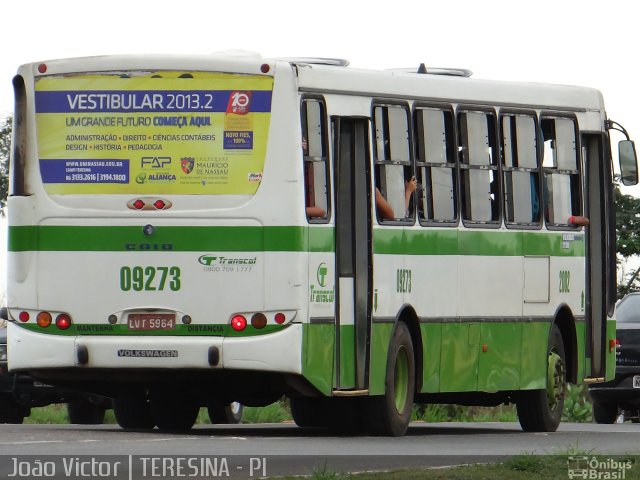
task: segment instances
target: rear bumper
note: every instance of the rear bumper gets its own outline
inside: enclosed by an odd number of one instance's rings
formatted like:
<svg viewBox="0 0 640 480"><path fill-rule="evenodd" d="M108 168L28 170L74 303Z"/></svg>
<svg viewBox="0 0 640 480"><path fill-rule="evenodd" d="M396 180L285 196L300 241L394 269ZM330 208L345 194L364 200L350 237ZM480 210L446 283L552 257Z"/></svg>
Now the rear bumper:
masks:
<svg viewBox="0 0 640 480"><path fill-rule="evenodd" d="M598 384L593 384L589 386L589 394L594 401L600 403L610 403L625 404L640 408L640 388L633 388L633 379L634 375L640 375L640 371L635 371L626 369L623 373L617 370L615 379L611 381Z"/></svg>
<svg viewBox="0 0 640 480"><path fill-rule="evenodd" d="M251 371L262 371L301 374L302 324L293 324L281 331L263 335L243 337L161 336L62 336L32 332L10 322L8 333L9 368L13 371L41 371L75 368L86 370L95 369L189 369L193 370L232 369ZM211 359L212 348L217 350L217 359L213 363ZM81 351L86 353L86 358L81 362L78 355Z"/></svg>

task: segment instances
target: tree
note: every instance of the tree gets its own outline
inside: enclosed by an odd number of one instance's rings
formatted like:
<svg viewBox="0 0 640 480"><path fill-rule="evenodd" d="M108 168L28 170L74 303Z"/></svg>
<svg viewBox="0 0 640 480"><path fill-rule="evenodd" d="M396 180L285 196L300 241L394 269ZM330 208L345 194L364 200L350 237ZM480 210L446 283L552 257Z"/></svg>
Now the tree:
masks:
<svg viewBox="0 0 640 480"><path fill-rule="evenodd" d="M0 123L0 209L5 209L8 192L8 178L9 156L11 140L12 126L13 122L11 117L9 117Z"/></svg>
<svg viewBox="0 0 640 480"><path fill-rule="evenodd" d="M618 185L615 188L615 196L617 247L617 254L626 260L636 255L640 254L640 199L630 195L623 194ZM640 266L627 278L624 285L620 285L618 289L618 296L621 297L631 291L636 291L640 290L640 285L638 285L638 278L640 275Z"/></svg>

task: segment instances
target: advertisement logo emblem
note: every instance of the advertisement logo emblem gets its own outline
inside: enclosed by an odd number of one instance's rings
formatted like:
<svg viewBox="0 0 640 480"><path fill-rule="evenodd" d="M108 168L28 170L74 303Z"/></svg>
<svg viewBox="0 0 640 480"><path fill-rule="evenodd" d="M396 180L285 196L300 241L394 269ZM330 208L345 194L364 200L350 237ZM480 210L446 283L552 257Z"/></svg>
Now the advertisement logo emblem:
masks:
<svg viewBox="0 0 640 480"><path fill-rule="evenodd" d="M141 168L149 167L155 169L164 168L169 165L170 165L172 160L171 157L141 157Z"/></svg>
<svg viewBox="0 0 640 480"><path fill-rule="evenodd" d="M181 159L181 167L183 172L187 174L191 173L195 165L195 158L191 157L184 157L182 158Z"/></svg>
<svg viewBox="0 0 640 480"><path fill-rule="evenodd" d="M227 108L226 113L232 113L240 115L245 115L250 112L250 108L252 92L248 91L233 91L230 96Z"/></svg>
<svg viewBox="0 0 640 480"><path fill-rule="evenodd" d="M136 178L136 183L140 184L144 184L146 181L146 177L147 177L145 173L139 173Z"/></svg>

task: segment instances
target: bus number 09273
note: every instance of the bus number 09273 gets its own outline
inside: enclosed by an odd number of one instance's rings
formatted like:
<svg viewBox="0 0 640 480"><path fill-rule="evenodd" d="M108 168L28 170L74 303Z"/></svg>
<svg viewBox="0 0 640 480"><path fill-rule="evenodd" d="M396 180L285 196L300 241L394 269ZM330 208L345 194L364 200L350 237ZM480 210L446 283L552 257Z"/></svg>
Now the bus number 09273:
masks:
<svg viewBox="0 0 640 480"><path fill-rule="evenodd" d="M120 270L120 287L122 291L162 291L168 289L172 291L178 291L181 287L180 268L176 266L167 267L139 266L123 266Z"/></svg>

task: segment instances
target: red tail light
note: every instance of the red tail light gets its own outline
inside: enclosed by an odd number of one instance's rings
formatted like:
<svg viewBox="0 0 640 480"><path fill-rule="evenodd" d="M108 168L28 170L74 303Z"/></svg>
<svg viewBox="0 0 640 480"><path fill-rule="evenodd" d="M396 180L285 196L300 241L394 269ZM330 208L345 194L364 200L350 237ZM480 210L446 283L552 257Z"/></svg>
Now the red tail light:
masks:
<svg viewBox="0 0 640 480"><path fill-rule="evenodd" d="M283 324L286 320L286 316L282 313L277 313L274 318L276 323L279 324Z"/></svg>
<svg viewBox="0 0 640 480"><path fill-rule="evenodd" d="M610 339L609 344L609 352L611 353L617 349L619 347L620 343L618 339Z"/></svg>
<svg viewBox="0 0 640 480"><path fill-rule="evenodd" d="M71 319L69 315L65 314L61 314L59 315L58 315L55 322L57 327L62 330L64 330L68 329L71 325Z"/></svg>
<svg viewBox="0 0 640 480"><path fill-rule="evenodd" d="M247 321L245 317L241 315L235 315L231 320L231 324L232 328L236 331L242 331L246 328L247 324Z"/></svg>
<svg viewBox="0 0 640 480"><path fill-rule="evenodd" d="M18 317L21 322L25 322L29 321L30 317L29 313L25 311L21 311Z"/></svg>

